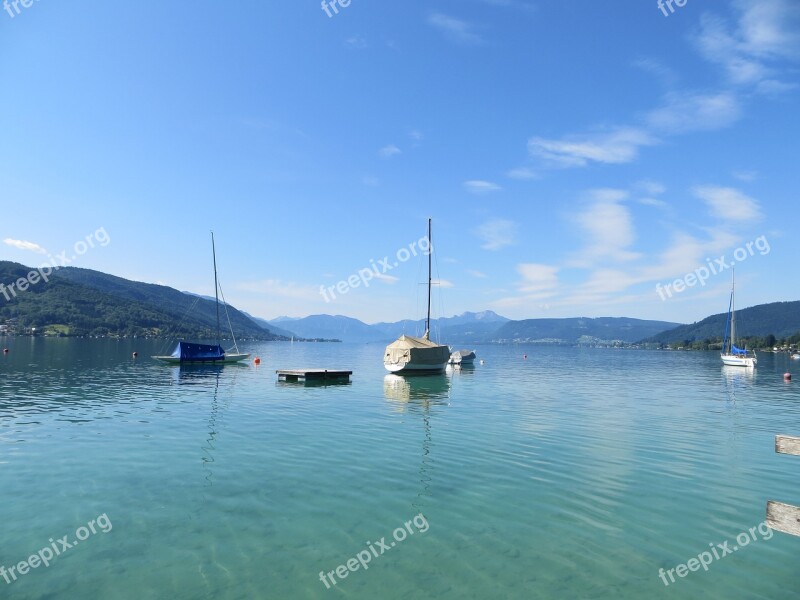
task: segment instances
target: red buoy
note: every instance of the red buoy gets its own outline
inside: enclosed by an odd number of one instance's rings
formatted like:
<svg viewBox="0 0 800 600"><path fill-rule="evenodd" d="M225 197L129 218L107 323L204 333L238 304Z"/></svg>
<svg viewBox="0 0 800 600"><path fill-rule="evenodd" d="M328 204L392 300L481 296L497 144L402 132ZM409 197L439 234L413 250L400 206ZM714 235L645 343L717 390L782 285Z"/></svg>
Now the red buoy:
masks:
<svg viewBox="0 0 800 600"><path fill-rule="evenodd" d="M254 360L254 362L256 365L260 365L261 361L260 357L256 357Z"/></svg>
<svg viewBox="0 0 800 600"><path fill-rule="evenodd" d="M784 380L786 381L790 381L792 378L791 373L788 372L784 374Z"/></svg>

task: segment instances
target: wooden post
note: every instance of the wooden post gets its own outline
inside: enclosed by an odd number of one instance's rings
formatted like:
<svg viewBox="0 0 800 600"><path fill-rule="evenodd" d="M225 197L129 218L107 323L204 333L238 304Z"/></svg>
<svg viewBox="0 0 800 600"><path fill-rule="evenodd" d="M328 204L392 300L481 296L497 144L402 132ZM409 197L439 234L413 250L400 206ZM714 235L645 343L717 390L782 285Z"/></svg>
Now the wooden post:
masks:
<svg viewBox="0 0 800 600"><path fill-rule="evenodd" d="M800 536L800 507L774 501L768 501L767 506L767 510L766 521L769 527L775 530L796 536ZM777 453L800 456L800 437L777 435L775 439L775 448Z"/></svg>

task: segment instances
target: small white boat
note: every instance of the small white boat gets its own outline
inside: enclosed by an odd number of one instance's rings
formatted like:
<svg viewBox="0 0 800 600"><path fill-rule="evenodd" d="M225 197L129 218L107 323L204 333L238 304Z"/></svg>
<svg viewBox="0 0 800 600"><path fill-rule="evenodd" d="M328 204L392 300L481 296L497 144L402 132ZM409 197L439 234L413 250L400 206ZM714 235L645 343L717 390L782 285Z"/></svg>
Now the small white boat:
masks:
<svg viewBox="0 0 800 600"><path fill-rule="evenodd" d="M735 346L735 324L736 326L734 293L735 291L735 273L732 280L732 289L730 299L727 323L726 322L725 336L721 355L721 359L724 365L753 368L757 365L757 357L754 350L748 351L746 347L743 350Z"/></svg>
<svg viewBox="0 0 800 600"><path fill-rule="evenodd" d="M794 353L796 354L792 354L792 359L796 360L800 360L800 353Z"/></svg>
<svg viewBox="0 0 800 600"><path fill-rule="evenodd" d="M448 362L448 364L453 365L469 365L473 364L476 358L476 352L469 350L459 350L452 353Z"/></svg>

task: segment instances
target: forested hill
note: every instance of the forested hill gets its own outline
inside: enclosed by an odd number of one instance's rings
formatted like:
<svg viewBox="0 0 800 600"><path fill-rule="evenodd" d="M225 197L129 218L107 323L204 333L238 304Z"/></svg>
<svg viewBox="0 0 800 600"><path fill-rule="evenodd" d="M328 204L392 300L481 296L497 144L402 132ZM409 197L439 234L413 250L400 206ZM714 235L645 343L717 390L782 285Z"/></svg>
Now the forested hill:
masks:
<svg viewBox="0 0 800 600"><path fill-rule="evenodd" d="M800 331L800 300L790 302L779 302L755 306L736 311L736 337L766 337L771 335L778 339L788 338ZM696 323L677 327L652 336L642 341L648 343L671 344L682 342L687 345L697 341L722 339L727 319L727 313L720 313L706 318Z"/></svg>
<svg viewBox="0 0 800 600"><path fill-rule="evenodd" d="M68 335L132 335L199 339L214 339L216 326L216 312L214 302L164 286L131 281L92 270L65 267L51 273L48 281L38 281L21 292L15 282L28 276L32 269L17 263L0 261L0 282L6 286L0 294L0 324L4 324L12 331L23 333L35 328L38 332L62 333ZM265 340L280 338L229 305L227 309L236 337ZM221 306L223 337L230 337L224 310Z"/></svg>

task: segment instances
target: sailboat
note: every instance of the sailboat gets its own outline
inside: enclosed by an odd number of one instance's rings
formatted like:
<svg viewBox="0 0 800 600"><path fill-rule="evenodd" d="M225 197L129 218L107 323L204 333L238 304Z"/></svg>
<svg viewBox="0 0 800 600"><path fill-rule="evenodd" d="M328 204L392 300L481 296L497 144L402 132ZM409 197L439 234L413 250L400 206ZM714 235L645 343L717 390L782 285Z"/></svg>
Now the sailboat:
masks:
<svg viewBox="0 0 800 600"><path fill-rule="evenodd" d="M736 338L735 339L736 332L735 327L736 323L735 312L735 271L732 278L732 286L729 306L728 317L726 323L725 335L722 348L721 359L724 365L731 366L737 366L753 368L757 363L757 359L755 351L749 351L745 348L743 349L737 348L735 344Z"/></svg>
<svg viewBox="0 0 800 600"><path fill-rule="evenodd" d="M211 234L214 271L216 315L216 345L204 344L179 341L175 349L171 355L163 356L153 356L154 359L171 364L220 364L235 363L246 359L251 355L247 353L240 353L234 337L229 317L228 322L233 340L235 352L224 351L220 343L219 284L218 285L214 235L212 230Z"/></svg>
<svg viewBox="0 0 800 600"><path fill-rule="evenodd" d="M430 340L431 284L432 286L431 263L432 248L431 241L431 219L428 218L428 251L427 313L424 336L420 338L403 335L397 340L386 347L384 358L384 365L387 370L393 373L406 374L428 374L443 373L450 358L451 352L449 346L438 344Z"/></svg>

